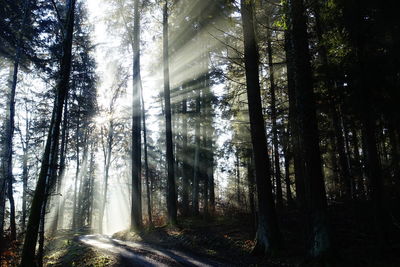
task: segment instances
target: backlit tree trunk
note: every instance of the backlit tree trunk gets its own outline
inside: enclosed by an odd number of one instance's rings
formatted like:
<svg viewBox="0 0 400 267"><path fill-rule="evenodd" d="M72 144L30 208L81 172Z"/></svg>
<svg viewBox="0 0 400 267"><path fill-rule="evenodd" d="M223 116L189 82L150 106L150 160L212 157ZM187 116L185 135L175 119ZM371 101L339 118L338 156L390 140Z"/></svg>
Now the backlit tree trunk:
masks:
<svg viewBox="0 0 400 267"><path fill-rule="evenodd" d="M250 122L251 138L253 149L255 164L255 176L257 188L258 200L258 220L256 240L256 244L254 250L255 253L269 254L279 248L281 241L280 231L278 225L274 202L272 192L270 163L268 154L261 100L258 66L259 62L258 48L256 42L253 18L253 1L241 0L241 12L243 25L244 41L244 47L246 78L248 103Z"/></svg>
<svg viewBox="0 0 400 267"><path fill-rule="evenodd" d="M131 230L138 231L142 228L142 216L141 193L141 118L140 91L140 25L139 4L139 0L134 0L134 20L133 41L132 45L133 53L133 92L132 115L132 192L131 221Z"/></svg>
<svg viewBox="0 0 400 267"><path fill-rule="evenodd" d="M311 240L308 250L311 258L316 259L322 258L331 252L331 239L328 220L327 209L327 204L319 144L318 130L316 114L310 58L306 24L305 11L303 0L292 0L289 13L291 20L290 26L293 34L292 39L292 43L294 51L294 58L295 86L298 116L299 120L299 127L303 151L302 155L305 163L305 187L308 218L307 225L309 228L309 240Z"/></svg>
<svg viewBox="0 0 400 267"><path fill-rule="evenodd" d="M163 53L164 87L165 114L166 122L166 148L167 170L167 199L168 221L171 225L177 225L177 200L175 184L174 163L173 146L172 139L171 116L170 88L169 73L169 55L168 51L169 47L168 42L168 2L169 1L165 0L163 14Z"/></svg>
<svg viewBox="0 0 400 267"><path fill-rule="evenodd" d="M63 54L60 67L60 77L57 85L56 98L54 104L54 110L43 155L41 168L39 176L31 205L31 209L26 232L21 258L21 262L20 266L25 267L30 267L35 266L35 252L42 207L45 201L46 182L47 178L51 173L51 169L56 166L51 166L51 159L55 158L51 155L58 152L56 150L59 141L60 129L60 125L62 120L63 106L68 91L71 66L71 55L74 24L75 0L71 0L67 3L68 7L66 28L63 44Z"/></svg>

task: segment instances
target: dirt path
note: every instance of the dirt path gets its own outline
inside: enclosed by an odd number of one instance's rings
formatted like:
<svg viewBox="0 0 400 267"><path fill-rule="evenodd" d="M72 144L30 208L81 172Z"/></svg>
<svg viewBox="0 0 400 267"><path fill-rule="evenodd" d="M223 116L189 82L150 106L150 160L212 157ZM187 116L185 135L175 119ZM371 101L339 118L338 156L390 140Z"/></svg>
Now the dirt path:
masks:
<svg viewBox="0 0 400 267"><path fill-rule="evenodd" d="M142 242L132 242L122 241L102 235L85 235L79 237L79 241L103 253L116 259L117 263L117 266L227 266L227 264L223 264L210 259L204 258L185 252L174 249L163 248L159 246Z"/></svg>

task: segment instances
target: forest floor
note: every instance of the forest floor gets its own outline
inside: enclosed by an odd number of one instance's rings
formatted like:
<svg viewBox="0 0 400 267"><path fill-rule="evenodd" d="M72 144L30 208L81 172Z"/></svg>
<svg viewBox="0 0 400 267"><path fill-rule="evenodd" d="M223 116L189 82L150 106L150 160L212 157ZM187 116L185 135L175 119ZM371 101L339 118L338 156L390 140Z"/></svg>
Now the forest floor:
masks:
<svg viewBox="0 0 400 267"><path fill-rule="evenodd" d="M58 232L56 236L47 239L46 246L45 266L78 266L82 267L87 266L269 266L273 267L284 266L308 266L304 260L305 250L304 242L305 224L301 214L294 210L280 211L280 225L284 241L281 253L271 258L258 257L251 255L251 250L254 245L254 225L249 215L232 212L227 212L222 216L216 216L212 218L195 217L180 219L179 227L158 226L148 229L139 234L126 231L118 232L111 237L102 235L90 235L90 229L77 233L67 230ZM335 263L329 266L364 266L368 267L377 266L400 266L400 237L398 223L394 230L388 231L387 243L384 249L378 250L375 240L373 222L368 214L370 209L362 203L351 206L336 203L329 207L329 211L335 249L333 257ZM2 266L17 266L19 246L12 250L18 252L10 256L15 264L7 264ZM392 213L393 220L398 222L400 213Z"/></svg>
<svg viewBox="0 0 400 267"><path fill-rule="evenodd" d="M111 236L77 234L72 237L62 236L64 249L60 249L55 246L49 249L47 259L47 266L272 266L298 266L305 262L304 258L303 225L301 215L295 211L286 211L280 220L281 229L285 239L281 254L268 259L251 255L253 244L254 228L248 214L233 214L206 219L202 218L191 218L181 219L179 227L172 228L165 226L148 229L139 234L126 231L119 232ZM400 239L398 233L394 233L390 236L387 248L378 252L375 243L370 221L364 216L359 217L357 213L366 214L364 206L356 207L358 212L349 214L349 209L340 205L330 207L332 229L336 248L333 266L400 266Z"/></svg>

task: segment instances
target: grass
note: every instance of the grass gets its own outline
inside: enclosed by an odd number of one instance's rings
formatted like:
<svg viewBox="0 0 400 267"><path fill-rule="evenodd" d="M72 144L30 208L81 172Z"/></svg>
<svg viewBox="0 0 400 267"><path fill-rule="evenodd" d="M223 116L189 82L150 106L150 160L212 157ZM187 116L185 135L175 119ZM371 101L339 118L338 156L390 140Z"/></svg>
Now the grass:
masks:
<svg viewBox="0 0 400 267"><path fill-rule="evenodd" d="M90 248L79 242L77 238L80 234L74 234L71 232L61 232L54 237L49 240L46 247L46 255L44 259L45 266L58 267L76 266L77 267L94 267L111 266L115 264L115 260L111 257L105 255L99 252L92 248Z"/></svg>

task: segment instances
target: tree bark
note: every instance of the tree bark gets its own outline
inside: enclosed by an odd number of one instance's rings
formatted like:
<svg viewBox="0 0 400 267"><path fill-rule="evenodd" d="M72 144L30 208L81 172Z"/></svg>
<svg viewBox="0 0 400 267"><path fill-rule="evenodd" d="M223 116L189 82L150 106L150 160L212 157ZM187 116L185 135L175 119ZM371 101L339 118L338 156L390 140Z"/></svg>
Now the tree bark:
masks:
<svg viewBox="0 0 400 267"><path fill-rule="evenodd" d="M57 177L57 199L56 206L57 210L52 231L54 233L59 227L63 227L63 217L61 213L61 209L60 205L62 196L61 193L62 181L64 176L66 165L66 159L68 144L68 93L64 102L64 112L61 137L60 158L60 168L59 173ZM60 218L60 213L61 215L61 221Z"/></svg>
<svg viewBox="0 0 400 267"><path fill-rule="evenodd" d="M308 250L311 260L324 261L331 252L331 239L328 215L327 212L327 204L319 143L318 127L317 123L315 102L313 88L313 83L306 23L305 10L303 0L292 0L290 6L289 15L291 19L292 39L292 43L294 50L295 86L298 114L300 125L300 131L303 147L303 151L302 155L305 162L305 185L307 201L309 236L310 243Z"/></svg>
<svg viewBox="0 0 400 267"><path fill-rule="evenodd" d="M146 112L144 103L143 90L142 83L141 85L141 93L142 115L143 131L144 153L145 177L146 189L147 211L148 218L149 222L149 226L152 227L153 225L152 213L151 198L151 192L150 188L151 188L149 176L148 155L147 133L146 122Z"/></svg>
<svg viewBox="0 0 400 267"><path fill-rule="evenodd" d="M197 88L196 97L196 108L195 131L195 146L193 174L192 195L192 212L194 216L199 215L199 193L200 173L200 147L201 143L200 132L201 105L200 99L201 97L201 92L200 88Z"/></svg>
<svg viewBox="0 0 400 267"><path fill-rule="evenodd" d="M80 148L79 144L80 124L80 107L79 105L77 116L78 116L77 121L77 126L75 139L76 145L76 167L75 176L74 189L73 204L73 208L72 229L76 231L77 223L77 215L78 217L77 211L78 207L77 206L78 182L80 170Z"/></svg>
<svg viewBox="0 0 400 267"><path fill-rule="evenodd" d="M182 149L182 167L183 171L182 180L182 216L189 216L189 198L190 176L190 163L188 149L188 133L187 104L187 100L184 95L184 99L182 101L182 139L182 144L183 142ZM186 89L187 90L186 86L183 86L184 93L182 94L187 95Z"/></svg>
<svg viewBox="0 0 400 267"><path fill-rule="evenodd" d="M243 25L244 41L244 55L248 103L252 144L255 162L255 175L257 187L258 201L258 222L256 240L256 244L253 251L255 253L270 254L277 250L281 243L281 235L278 225L274 202L272 192L270 163L268 154L261 100L258 66L259 64L259 58L255 35L255 31L253 17L253 1L241 0L241 12Z"/></svg>
<svg viewBox="0 0 400 267"><path fill-rule="evenodd" d="M251 150L249 149L247 157L247 166L248 186L248 193L250 208L251 219L253 223L252 224L252 232L255 233L257 228L256 221L257 221L256 214L256 205L255 200L256 186L255 182L254 171L253 154Z"/></svg>
<svg viewBox="0 0 400 267"><path fill-rule="evenodd" d="M289 128L287 131L283 133L282 140L282 145L284 157L285 165L284 163L285 169L285 177L286 195L287 205L289 206L293 206L293 198L291 189L290 170L290 162L292 153L289 150Z"/></svg>
<svg viewBox="0 0 400 267"><path fill-rule="evenodd" d="M167 181L167 200L168 220L169 224L173 225L177 225L177 200L175 184L174 164L173 145L172 139L171 116L170 90L169 71L169 55L168 51L169 47L168 41L168 2L169 1L165 0L163 14L163 60L164 82L164 94L165 108L166 130L166 148L167 170L168 174Z"/></svg>
<svg viewBox="0 0 400 267"><path fill-rule="evenodd" d="M40 220L40 213L45 200L46 179L50 173L52 154L57 153L56 149L59 140L61 119L62 118L63 106L64 101L68 92L69 81L71 66L71 56L74 22L75 0L70 0L68 7L66 29L66 35L64 36L63 47L63 54L60 67L60 79L57 85L57 93L54 105L54 110L47 139L38 181L32 201L30 214L27 226L27 230L23 247L20 266L25 267L29 267L36 266L35 259L35 251Z"/></svg>
<svg viewBox="0 0 400 267"><path fill-rule="evenodd" d="M290 29L285 31L285 46L287 66L287 82L289 102L289 123L291 142L291 149L293 153L293 157L295 177L295 183L296 201L299 208L304 212L305 206L305 194L304 161L301 155L302 147L299 130L298 119L298 109L296 101L295 82L295 78L294 53L292 42L292 32ZM290 20L287 16L287 22L289 26Z"/></svg>
<svg viewBox="0 0 400 267"><path fill-rule="evenodd" d="M21 135L21 142L23 147L22 174L23 187L22 204L22 210L21 227L24 231L26 226L27 203L28 178L28 154L30 142L29 141L29 124L28 113L28 109L26 106L25 131L25 140L22 140L22 132Z"/></svg>
<svg viewBox="0 0 400 267"><path fill-rule="evenodd" d="M267 29L267 52L268 56L269 78L270 85L271 103L271 111L272 131L272 135L273 133L272 139L274 150L275 177L276 183L276 199L278 208L283 206L282 181L280 166L279 148L278 135L277 122L276 99L276 87L274 73L275 75L273 60L272 51L272 47L271 34L269 29Z"/></svg>
<svg viewBox="0 0 400 267"><path fill-rule="evenodd" d="M18 32L16 50L13 63L12 79L10 82L10 90L8 95L6 111L6 117L4 125L4 140L2 140L4 145L3 149L0 179L0 243L2 243L4 226L5 204L5 197L8 196L10 204L10 215L11 237L12 240L16 240L15 206L13 195L13 172L12 174L13 139L15 119L15 98L18 79L18 74L22 51L21 51L23 40L23 36L28 19L29 13L29 1L25 0L23 3L23 12L24 12L21 24L21 27Z"/></svg>
<svg viewBox="0 0 400 267"><path fill-rule="evenodd" d="M238 208L242 207L241 199L241 195L240 188L241 187L240 180L240 158L239 153L240 152L236 151L236 161L235 165L236 175L236 195L237 206Z"/></svg>
<svg viewBox="0 0 400 267"><path fill-rule="evenodd" d="M131 223L130 227L132 231L139 231L142 227L142 215L141 192L141 124L140 85L140 23L139 4L139 0L134 0L134 23L133 42L132 46L133 50L133 81L132 126L132 190Z"/></svg>
<svg viewBox="0 0 400 267"><path fill-rule="evenodd" d="M99 229L100 233L103 233L104 231L103 227L103 223L107 199L108 188L109 172L111 164L112 149L114 140L114 124L112 118L109 122L109 123L106 142L106 147L104 147L105 151L103 151L104 153L104 182L102 196L102 201L99 214Z"/></svg>

